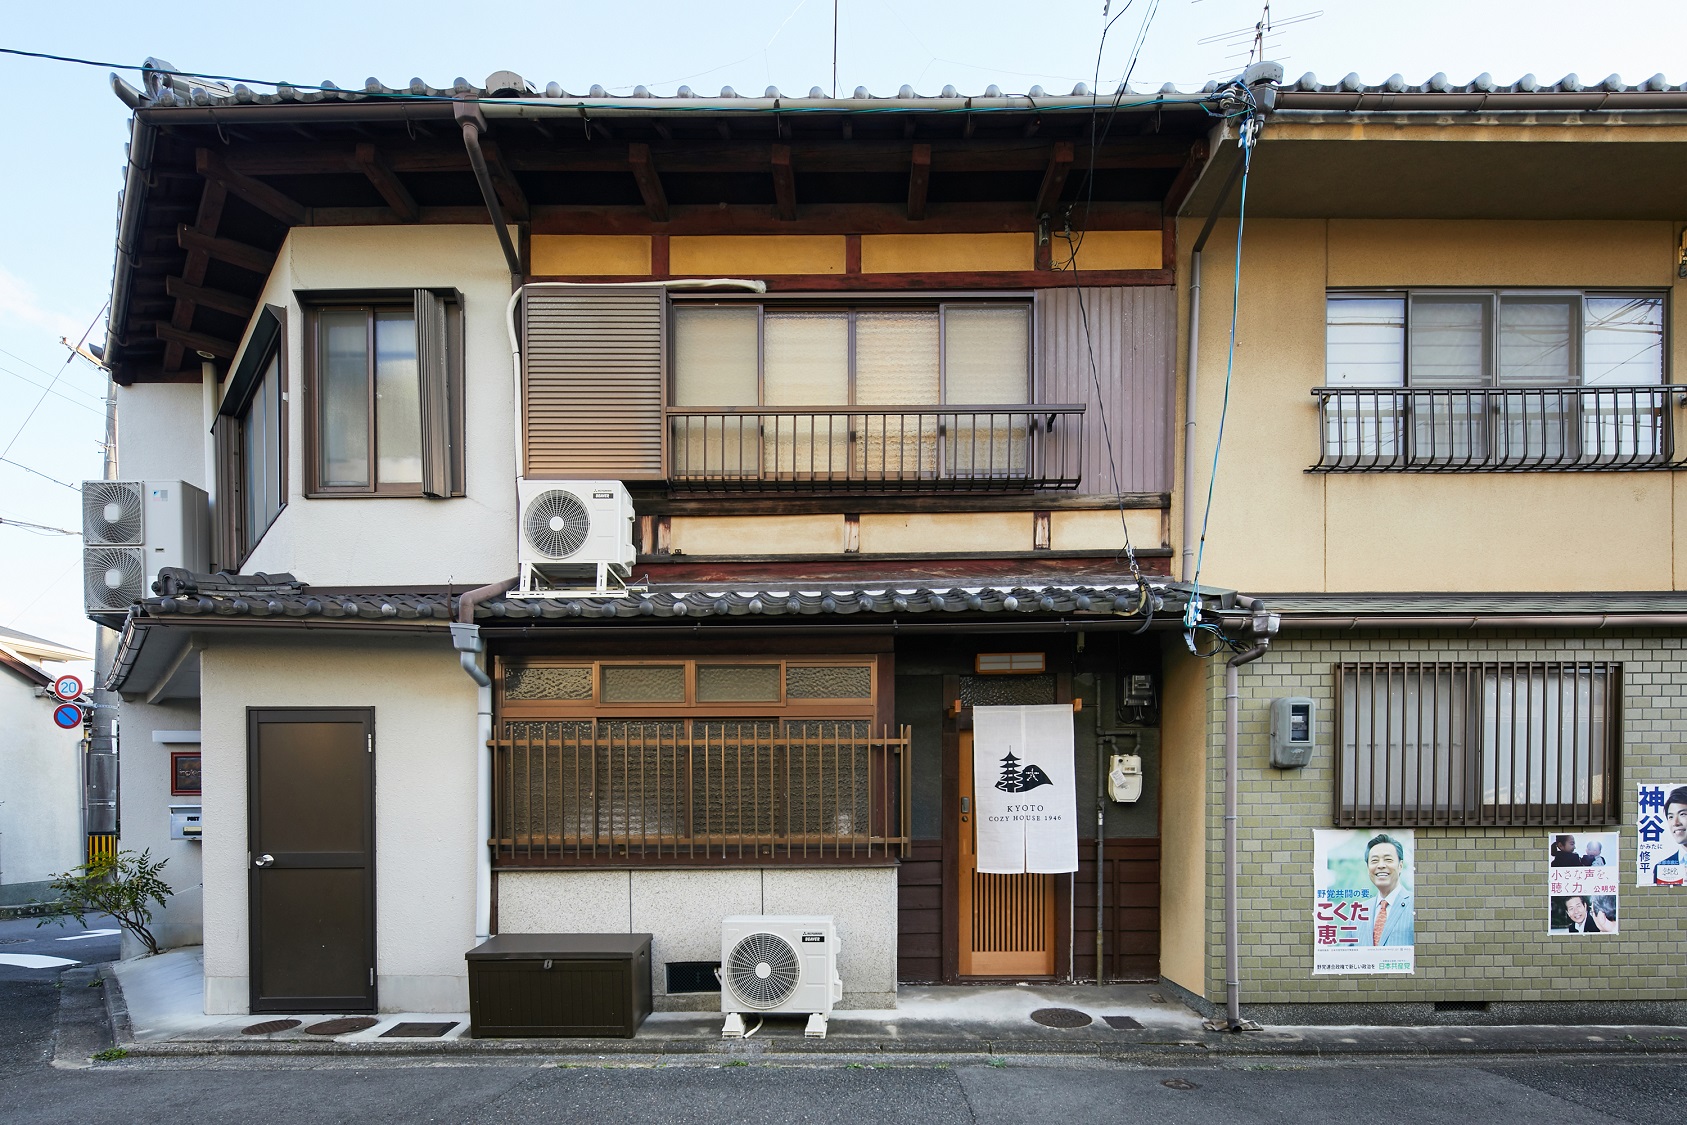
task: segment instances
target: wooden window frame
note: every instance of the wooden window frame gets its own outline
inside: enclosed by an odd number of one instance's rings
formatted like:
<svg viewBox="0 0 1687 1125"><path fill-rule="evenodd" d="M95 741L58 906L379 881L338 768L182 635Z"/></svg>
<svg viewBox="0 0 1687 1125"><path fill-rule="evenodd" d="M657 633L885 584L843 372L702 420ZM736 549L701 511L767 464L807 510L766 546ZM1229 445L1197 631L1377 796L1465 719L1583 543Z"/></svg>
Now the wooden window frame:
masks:
<svg viewBox="0 0 1687 1125"><path fill-rule="evenodd" d="M604 719L702 719L717 718L746 721L788 719L793 720L881 721L880 698L885 689L882 661L872 653L855 656L779 656L730 654L665 658L609 656L573 659L556 657L496 658L494 679L495 713L500 719L527 721ZM780 700L700 702L696 699L698 664L769 665L780 667ZM601 703L603 667L607 666L684 666L685 699L680 702ZM507 672L512 667L575 667L592 666L593 699L589 700L511 700L506 696ZM791 666L863 666L869 668L870 692L867 698L786 699L786 670Z"/></svg>
<svg viewBox="0 0 1687 1125"><path fill-rule="evenodd" d="M287 508L290 494L291 375L288 342L288 318L286 308L267 304L257 314L260 323L246 352L232 369L212 429L216 468L214 518L215 569L240 570ZM262 386L263 374L272 358L278 360L278 469L281 500L269 523L257 531L246 526L247 475L245 434L252 403Z"/></svg>
<svg viewBox="0 0 1687 1125"><path fill-rule="evenodd" d="M466 358L462 296L456 289L423 288L444 303L446 345L444 358L447 386L445 491L430 494L425 481L429 473L424 432L423 481L398 484L379 483L373 362L375 314L380 311L414 309L415 289L390 289L300 292L296 295L305 311L303 403L305 480L303 493L307 499L368 498L458 498L465 495L465 382ZM320 314L325 311L365 310L368 366L366 370L369 486L324 485L321 480L319 420L321 352ZM424 404L422 427L430 425ZM418 349L419 375L423 360Z"/></svg>

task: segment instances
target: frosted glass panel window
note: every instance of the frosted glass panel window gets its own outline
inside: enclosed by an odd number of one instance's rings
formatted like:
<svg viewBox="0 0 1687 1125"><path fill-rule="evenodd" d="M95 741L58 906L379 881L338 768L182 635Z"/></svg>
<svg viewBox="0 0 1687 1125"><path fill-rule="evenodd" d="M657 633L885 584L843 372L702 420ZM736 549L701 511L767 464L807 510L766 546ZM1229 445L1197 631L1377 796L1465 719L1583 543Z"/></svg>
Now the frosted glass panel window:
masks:
<svg viewBox="0 0 1687 1125"><path fill-rule="evenodd" d="M1491 299L1486 297L1431 296L1414 298L1412 303L1411 340L1412 384L1420 386L1474 386L1488 383L1489 326Z"/></svg>
<svg viewBox="0 0 1687 1125"><path fill-rule="evenodd" d="M697 684L697 701L702 702L778 702L780 695L780 666L776 664L750 664L736 665L698 664L696 668Z"/></svg>
<svg viewBox="0 0 1687 1125"><path fill-rule="evenodd" d="M764 318L764 406L772 407L840 406L849 404L849 314L845 312L769 312ZM804 413L783 415L769 413L762 418L764 468L771 474L787 478L824 477L847 469L849 415Z"/></svg>
<svg viewBox="0 0 1687 1125"><path fill-rule="evenodd" d="M753 307L738 308L676 307L673 312L673 339L674 403L682 407L755 407L758 403L758 333L759 311Z"/></svg>
<svg viewBox="0 0 1687 1125"><path fill-rule="evenodd" d="M950 305L944 309L944 401L956 404L1021 404L1029 401L1030 309L1025 305L968 307Z"/></svg>
<svg viewBox="0 0 1687 1125"><path fill-rule="evenodd" d="M319 381L318 432L320 483L326 486L370 486L369 476L368 329L366 310L323 311L318 319L321 344Z"/></svg>
<svg viewBox="0 0 1687 1125"><path fill-rule="evenodd" d="M1578 299L1566 296L1506 296L1501 298L1499 324L1500 384L1507 386L1565 386L1574 382L1575 371Z"/></svg>
<svg viewBox="0 0 1687 1125"><path fill-rule="evenodd" d="M605 703L685 702L685 665L604 665L601 670L601 701Z"/></svg>
<svg viewBox="0 0 1687 1125"><path fill-rule="evenodd" d="M565 700L588 701L592 699L593 666L589 665L559 666L508 667L505 673L505 698L512 700Z"/></svg>
<svg viewBox="0 0 1687 1125"><path fill-rule="evenodd" d="M856 404L866 406L932 406L940 402L939 314L934 311L878 311L858 313L856 320ZM935 415L914 413L861 416L856 448L860 471L871 480L934 475L937 467L937 420Z"/></svg>
<svg viewBox="0 0 1687 1125"><path fill-rule="evenodd" d="M1584 303L1584 384L1591 386L1638 386L1663 383L1664 302L1661 297L1629 296L1588 296Z"/></svg>
<svg viewBox="0 0 1687 1125"><path fill-rule="evenodd" d="M416 350L416 330L414 313L394 310L377 312L375 319L375 367L377 478L383 484L420 483L422 478L420 391Z"/></svg>
<svg viewBox="0 0 1687 1125"><path fill-rule="evenodd" d="M871 699L871 668L867 665L838 665L812 666L790 665L786 671L786 693L788 699Z"/></svg>
<svg viewBox="0 0 1687 1125"><path fill-rule="evenodd" d="M244 505L242 528L244 550L251 551L284 506L284 483L282 479L282 415L280 356L278 351L268 362L258 388L239 423L243 452L241 491Z"/></svg>
<svg viewBox="0 0 1687 1125"><path fill-rule="evenodd" d="M1330 297L1327 302L1326 365L1325 383L1329 386L1360 386L1395 387L1403 385L1405 378L1406 302L1403 296Z"/></svg>

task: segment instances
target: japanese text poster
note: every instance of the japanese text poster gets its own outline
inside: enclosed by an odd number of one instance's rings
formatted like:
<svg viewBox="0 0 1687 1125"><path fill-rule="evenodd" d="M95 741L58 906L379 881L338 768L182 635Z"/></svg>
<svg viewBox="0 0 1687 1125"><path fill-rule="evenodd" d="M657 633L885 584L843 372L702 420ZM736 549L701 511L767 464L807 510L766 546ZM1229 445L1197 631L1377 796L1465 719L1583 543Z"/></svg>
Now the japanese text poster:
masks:
<svg viewBox="0 0 1687 1125"><path fill-rule="evenodd" d="M1559 832L1548 833L1544 855L1548 866L1548 931L1554 934L1614 934L1618 932L1619 832Z"/></svg>
<svg viewBox="0 0 1687 1125"><path fill-rule="evenodd" d="M1637 886L1663 886L1682 887L1687 884L1687 783L1671 783L1658 784L1639 783L1638 788L1638 836L1636 882Z"/></svg>
<svg viewBox="0 0 1687 1125"><path fill-rule="evenodd" d="M1392 829L1385 832L1369 830L1314 830L1313 973L1318 974L1411 974L1414 970L1414 842L1411 830Z"/></svg>

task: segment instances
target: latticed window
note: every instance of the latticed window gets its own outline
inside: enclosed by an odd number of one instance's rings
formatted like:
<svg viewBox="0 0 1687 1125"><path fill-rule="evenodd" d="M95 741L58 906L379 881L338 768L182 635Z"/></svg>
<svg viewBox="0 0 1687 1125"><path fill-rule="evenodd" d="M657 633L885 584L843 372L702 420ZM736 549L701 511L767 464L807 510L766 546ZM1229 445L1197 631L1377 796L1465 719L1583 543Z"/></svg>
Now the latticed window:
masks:
<svg viewBox="0 0 1687 1125"><path fill-rule="evenodd" d="M1365 663L1337 664L1336 824L1354 826L1464 824L1582 825L1616 823L1620 702L1620 665L1605 662Z"/></svg>

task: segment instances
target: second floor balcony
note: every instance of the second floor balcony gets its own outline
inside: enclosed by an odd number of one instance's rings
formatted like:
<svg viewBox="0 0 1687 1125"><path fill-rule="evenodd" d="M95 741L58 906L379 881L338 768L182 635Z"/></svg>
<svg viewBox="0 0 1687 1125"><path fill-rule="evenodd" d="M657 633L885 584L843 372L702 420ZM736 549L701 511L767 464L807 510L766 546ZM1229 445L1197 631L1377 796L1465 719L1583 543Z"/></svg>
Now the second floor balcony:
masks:
<svg viewBox="0 0 1687 1125"><path fill-rule="evenodd" d="M668 409L668 481L673 488L700 491L1008 491L1073 489L1079 486L1083 461L1083 404L954 406L745 409Z"/></svg>

